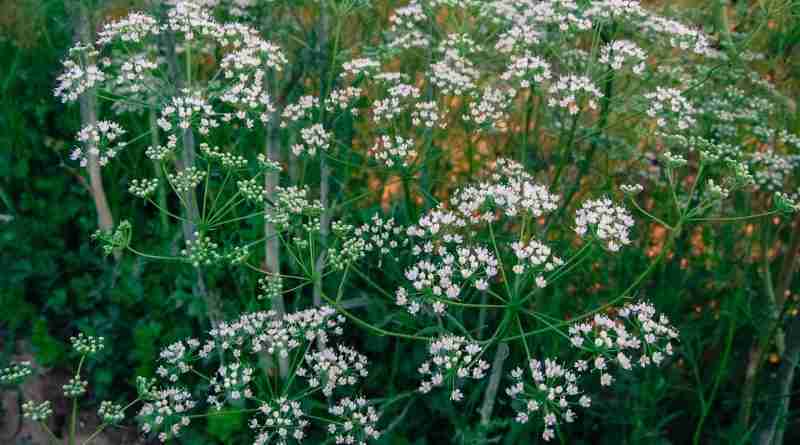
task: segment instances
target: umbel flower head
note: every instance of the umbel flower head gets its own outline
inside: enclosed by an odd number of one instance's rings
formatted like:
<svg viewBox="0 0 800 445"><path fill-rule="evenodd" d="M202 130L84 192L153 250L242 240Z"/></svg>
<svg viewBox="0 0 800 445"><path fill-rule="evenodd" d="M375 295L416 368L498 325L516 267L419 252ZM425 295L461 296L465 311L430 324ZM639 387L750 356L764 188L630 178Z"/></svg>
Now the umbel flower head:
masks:
<svg viewBox="0 0 800 445"><path fill-rule="evenodd" d="M0 384L9 386L18 385L24 382L26 378L30 376L33 372L33 368L30 361L22 361L24 362L14 363L4 368L0 369Z"/></svg>
<svg viewBox="0 0 800 445"><path fill-rule="evenodd" d="M478 344L469 342L464 337L449 335L443 335L430 344L429 351L431 358L420 366L418 370L425 380L420 384L419 392L428 393L435 387L444 386L451 388L450 399L454 401L461 401L464 396L460 388L465 379L471 379L478 380L484 377L489 367L489 363L479 358L483 350Z"/></svg>
<svg viewBox="0 0 800 445"><path fill-rule="evenodd" d="M618 251L621 247L630 243L629 233L634 224L634 220L626 209L613 204L609 198L603 198L596 200L587 200L576 213L575 220L575 229L577 234L582 237L595 237L606 245L609 250L613 252Z"/></svg>
<svg viewBox="0 0 800 445"><path fill-rule="evenodd" d="M318 396L328 403L327 412L335 417L323 425L339 443L364 443L379 436L377 411L366 399L342 397L342 393L349 394L368 374L368 359L353 348L335 342L335 338L343 333L344 318L329 307L319 307L286 314L269 311L246 313L234 320L220 322L212 329L204 342L191 338L173 343L162 350L156 380L138 382L140 397L145 401L138 415L143 431L164 442L177 438L190 423L195 411L211 409L217 411L247 407L246 411L252 413L247 422L255 437L255 444L291 443L302 442L313 420L326 420L314 415L313 407L323 402L305 400ZM298 384L286 388L286 394L275 394L266 398L260 391L265 386L265 375L255 368L267 357L274 363L283 358L294 364L290 381ZM199 374L208 367L212 367L203 389L205 396L189 389L190 377Z"/></svg>
<svg viewBox="0 0 800 445"><path fill-rule="evenodd" d="M70 341L74 350L81 355L93 355L104 349L104 337L88 336L81 332L79 332L77 336L70 337Z"/></svg>
<svg viewBox="0 0 800 445"><path fill-rule="evenodd" d="M64 72L58 77L54 94L64 102L75 102L85 95L97 92L102 97L113 97L115 111L123 112L150 109L158 114L157 124L169 141L166 146L156 145L148 150L148 156L161 159L190 131L206 137L223 123L238 123L249 129L269 123L275 110L267 84L267 73L281 71L287 60L279 47L261 37L255 29L240 23L219 23L211 16L209 8L197 2L179 0L172 3L163 22L145 13L134 12L103 27L96 42L85 42L74 47L63 63ZM79 145L70 156L85 166L91 157L97 157L100 165L104 165L117 155L126 144L120 138L126 131L113 122L103 120L84 128L78 135ZM192 75L203 51L215 54L207 76ZM173 55L188 72L178 74L169 68ZM175 47L163 48L166 34Z"/></svg>

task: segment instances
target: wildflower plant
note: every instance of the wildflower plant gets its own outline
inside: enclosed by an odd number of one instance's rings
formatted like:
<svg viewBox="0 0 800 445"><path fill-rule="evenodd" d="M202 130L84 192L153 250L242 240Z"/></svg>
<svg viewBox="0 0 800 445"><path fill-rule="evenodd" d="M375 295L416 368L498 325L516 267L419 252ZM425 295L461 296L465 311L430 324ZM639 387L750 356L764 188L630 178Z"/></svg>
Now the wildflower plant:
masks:
<svg viewBox="0 0 800 445"><path fill-rule="evenodd" d="M127 222L95 235L107 253L125 251L149 260L184 263L204 278L221 269L236 272L246 303L224 314L212 291L204 294L211 324L206 336L177 341L161 351L155 380L140 380L137 419L143 432L165 443L178 438L196 419L229 413L245 414L253 444L298 443L327 434L334 443L371 443L382 436L383 417L402 398L434 397L440 388L448 402L473 408L482 397L481 420L497 416L535 427L542 440L563 439L582 411L592 408L593 390L612 391L621 374L666 364L678 350L679 332L647 299L646 281L668 258L677 241L701 224L748 220L797 210L790 183L797 167L798 138L783 128L763 128L764 117L778 112L768 98L743 108L738 88L747 85L778 95L728 52L715 49L704 32L631 1L501 0L487 2L414 0L392 9L385 29L359 44L344 38L344 27L373 12L372 5L356 1L317 1L318 42L301 44L248 24L249 3L174 1L151 15L137 12L105 25L95 41L80 43L68 55L54 95L68 103L93 90L128 122L144 111L154 125L139 135L110 119L79 131L73 158L80 164L89 152L106 164L123 152L137 151L155 165L156 176L131 178L126 189L181 227L182 247L152 254L138 249L135 229ZM368 383L372 358L344 335L353 327L375 337L390 337L418 348L417 382L400 395L377 394ZM567 299L563 290L571 284L603 287L620 280L621 290ZM633 251L649 261L634 272L614 277L619 258ZM643 239L652 225L667 233L656 254L645 256ZM105 424L121 422L127 407L107 403L98 411ZM64 392L76 399L88 390L79 368ZM74 340L83 360L100 346L83 337ZM359 194L354 183L366 178L382 185ZM42 421L49 407L28 405L29 417ZM389 212L367 212L363 204L382 199ZM755 214L732 201L738 195L754 199ZM716 86L710 103L697 93L707 82ZM0 373L9 382L24 374L21 367ZM254 135L262 138L266 154L249 146ZM609 269L603 278L587 272L587 265ZM366 293L365 305L352 304L349 294ZM306 51L322 62L305 69ZM508 402L494 409L497 394ZM767 149L746 142L760 139Z"/></svg>
<svg viewBox="0 0 800 445"><path fill-rule="evenodd" d="M79 357L78 363L73 375L61 387L63 396L71 407L67 420L67 428L64 437L71 444L79 444L79 400L86 398L90 383L85 379L84 374L89 360L94 360L105 348L104 337L90 336L80 332L75 336L69 338L73 354ZM95 438L108 427L121 423L125 419L126 411L140 401L137 399L124 406L108 400L101 401L97 412L101 423L92 431L88 431L80 443L85 444L92 443ZM32 400L27 400L22 403L22 414L24 418L38 424L47 433L48 441L53 444L64 443L53 432L50 421L53 414L53 402L49 400L36 401ZM32 362L26 361L19 363L14 363L0 371L0 384L14 386L20 386L24 384L25 380L33 374ZM20 392L24 398L24 393L20 388Z"/></svg>

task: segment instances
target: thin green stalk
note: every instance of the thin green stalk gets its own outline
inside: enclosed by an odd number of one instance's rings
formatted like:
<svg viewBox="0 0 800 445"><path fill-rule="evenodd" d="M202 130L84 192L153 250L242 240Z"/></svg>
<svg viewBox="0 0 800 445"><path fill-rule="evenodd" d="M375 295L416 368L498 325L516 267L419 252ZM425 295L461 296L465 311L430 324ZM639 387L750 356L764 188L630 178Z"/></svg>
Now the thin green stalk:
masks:
<svg viewBox="0 0 800 445"><path fill-rule="evenodd" d="M700 442L702 430L705 422L711 409L722 378L723 374L727 367L728 360L732 347L736 326L736 320L732 315L729 324L728 334L726 337L725 346L711 390L707 399L703 401L702 412L693 436L693 444L698 445ZM702 393L702 387L698 390Z"/></svg>
<svg viewBox="0 0 800 445"><path fill-rule="evenodd" d="M760 218L777 214L780 211L776 210L771 210L773 211L764 212L757 214L745 216L735 217L704 218L689 218L688 221L693 222L730 222L743 221L747 220Z"/></svg>
<svg viewBox="0 0 800 445"><path fill-rule="evenodd" d="M558 185L558 182L569 158L568 153L569 149L573 142L577 127L577 122L580 114L575 114L573 117L565 144L560 147L560 151L562 156L559 163L550 187L552 189Z"/></svg>
<svg viewBox="0 0 800 445"><path fill-rule="evenodd" d="M57 438L50 428L49 428L45 422L38 422L42 427L43 429L48 435L53 445L58 445L63 442Z"/></svg>
<svg viewBox="0 0 800 445"><path fill-rule="evenodd" d="M108 425L107 423L102 423L83 443L83 445L87 445L91 443Z"/></svg>
<svg viewBox="0 0 800 445"><path fill-rule="evenodd" d="M337 311L344 315L356 324L365 328L381 336L388 336L428 342L432 340L431 338L410 334L401 333L390 331L374 326L350 313L334 300L323 293L321 293L321 298L331 305L335 307Z"/></svg>
<svg viewBox="0 0 800 445"><path fill-rule="evenodd" d="M77 426L78 406L77 397L72 397L72 409L70 421L68 441L70 445L75 445ZM84 363L86 356L82 355L77 368L76 372L76 376L79 378L83 363Z"/></svg>
<svg viewBox="0 0 800 445"><path fill-rule="evenodd" d="M671 247L680 232L681 222L678 222L676 231L673 231L657 257L651 261L646 270L641 273L620 295L599 307L566 321L559 322L545 328L530 331L524 334L503 338L501 341L507 342L551 331L557 328L564 327L590 317L616 304L620 301L628 297L631 292L647 277L652 273L665 257L667 252Z"/></svg>

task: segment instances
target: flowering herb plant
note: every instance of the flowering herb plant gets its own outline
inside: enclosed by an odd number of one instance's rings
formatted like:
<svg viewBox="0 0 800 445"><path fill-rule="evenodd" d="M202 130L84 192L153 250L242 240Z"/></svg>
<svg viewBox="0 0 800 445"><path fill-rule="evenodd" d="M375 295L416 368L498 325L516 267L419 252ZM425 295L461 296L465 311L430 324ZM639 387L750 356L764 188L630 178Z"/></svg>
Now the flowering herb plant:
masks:
<svg viewBox="0 0 800 445"><path fill-rule="evenodd" d="M373 443L393 435L411 403L428 398L438 404L453 404L480 427L476 441L525 427L543 441L568 440L576 422L602 395L625 390L623 382L678 360L682 337L663 310L648 300L648 280L669 261L676 245L704 227L791 214L798 209L796 173L800 138L779 122L787 107L779 92L747 65L760 56L725 45L719 49L708 33L630 0L412 0L392 7L377 31L364 25L381 10L366 1L271 2L178 0L155 2L152 8L104 24L93 40L75 44L65 59L53 94L66 104L97 97L102 112L79 130L71 157L77 166L103 167L130 152L147 160L153 173L127 179L127 191L170 226L180 246L151 251L139 246L147 231L125 220L94 235L106 254L181 264L192 274L194 297L204 302L206 332L163 347L155 375L138 379L138 399L124 406L105 401L100 406L101 428L134 418L143 433L162 442L177 441L199 419L232 414L245 416L247 442L256 444L319 443ZM416 382L409 384L373 372L373 362L388 360L386 351L363 351L359 335L393 339L413 353ZM47 427L50 405L29 401L25 416ZM88 391L79 367L63 392L74 401ZM18 383L30 370L24 363L2 370L3 383ZM92 337L75 339L81 361L101 347ZM243 295L229 300L212 286L231 279ZM629 271L618 265L626 254L644 261ZM647 246L649 232L663 233L657 246ZM364 38L347 37L356 26L364 26ZM741 91L759 91L753 101Z"/></svg>

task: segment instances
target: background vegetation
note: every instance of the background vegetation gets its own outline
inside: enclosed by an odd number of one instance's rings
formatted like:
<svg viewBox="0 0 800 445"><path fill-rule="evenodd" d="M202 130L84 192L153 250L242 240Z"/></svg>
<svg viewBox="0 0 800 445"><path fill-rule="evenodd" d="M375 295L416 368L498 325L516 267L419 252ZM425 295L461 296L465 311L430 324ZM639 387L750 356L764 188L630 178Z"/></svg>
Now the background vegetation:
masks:
<svg viewBox="0 0 800 445"><path fill-rule="evenodd" d="M73 363L67 339L81 330L106 337L108 343L100 359L89 367L92 391L83 422L97 424L91 402L135 394L134 376L153 374L160 347L209 328L205 302L193 296L194 274L183 266L148 261L132 255L106 257L91 237L98 223L85 172L68 159L80 121L79 110L53 99L52 89L75 32L69 4L59 0L0 0L0 255L0 364L23 358L33 359L44 382L24 390L56 399ZM641 292L670 317L681 333L679 356L659 369L651 369L623 383L623 389L597 398L596 404L582 416L566 443L748 443L778 397L772 390L785 364L786 348L798 347L782 331L797 319L798 281L796 276L800 223L796 217L778 216L710 226L683 234ZM697 1L651 3L652 8L670 7L718 40L725 39L717 12L721 4L730 30L749 37L749 48L766 56L750 65L765 79L770 80L790 103L781 118L789 132L800 133L800 111L792 100L800 90L800 4L797 0ZM481 426L442 397L402 405L387 422L395 428L384 443L527 443L530 432L509 422ZM131 199L126 191L129 179L145 175L153 168L140 151L128 151L102 171L114 221L128 220L141 230L137 240L144 251L175 251L180 236L157 217L153 209ZM581 279L549 294L551 309L567 318L575 314L559 308L562 300L605 301L625 287L645 262L661 252L666 234L655 225L639 229L639 250L624 251L613 263L586 267ZM373 360L372 375L392 377L393 390L415 387L423 353L391 338L367 335L353 328L346 336ZM353 213L353 219L366 221L375 210L388 211L404 222L429 204L425 195L405 196L397 184L353 171L344 187L367 198ZM241 418L225 417L195 424L182 443L238 443L243 426ZM0 443L36 443L36 432L19 418L19 400L12 391L6 391L0 416ZM228 314L260 308L232 270L211 277L209 287L221 296ZM493 154L465 158L466 138L462 147L434 166L454 184L464 183ZM800 401L795 384L788 410L779 420L785 427L784 443L800 442ZM96 12L98 20L122 16L139 1L106 1ZM394 2L373 1L385 15L361 18L367 26L382 26ZM108 435L109 443L138 440L131 425ZM787 303L776 326L769 295L776 294ZM356 280L348 293L354 299L370 297L368 286ZM56 428L62 428L68 413L66 403L55 405ZM387 310L370 307L367 317L379 324ZM298 14L314 18L314 5L297 4ZM755 387L751 410L743 410L748 386ZM377 378L367 392L381 393L386 380ZM401 271L382 270L388 286ZM253 135L253 146L261 146L264 135ZM544 168L540 159L531 159L530 168ZM648 196L650 206L665 197ZM257 234L259 227L242 227ZM360 36L344 34L347 41Z"/></svg>

